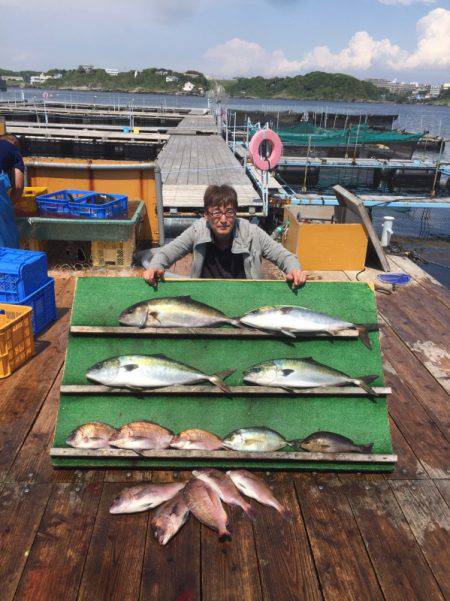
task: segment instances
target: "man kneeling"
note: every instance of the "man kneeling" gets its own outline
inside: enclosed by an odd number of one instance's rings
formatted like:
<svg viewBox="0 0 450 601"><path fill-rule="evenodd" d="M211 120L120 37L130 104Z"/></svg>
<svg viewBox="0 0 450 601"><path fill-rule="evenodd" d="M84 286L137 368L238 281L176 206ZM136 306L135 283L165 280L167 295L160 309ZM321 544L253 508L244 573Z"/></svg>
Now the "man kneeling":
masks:
<svg viewBox="0 0 450 601"><path fill-rule="evenodd" d="M229 185L210 185L204 194L204 218L198 220L173 241L155 251L144 274L145 280L154 286L158 279L162 279L166 269L189 253L193 253L191 278L238 279L263 279L262 262L263 257L275 264L286 274L286 280L291 281L294 288L302 285L306 279L306 274L302 272L297 257L276 242L259 227L241 218L236 218L238 206L236 191Z"/></svg>

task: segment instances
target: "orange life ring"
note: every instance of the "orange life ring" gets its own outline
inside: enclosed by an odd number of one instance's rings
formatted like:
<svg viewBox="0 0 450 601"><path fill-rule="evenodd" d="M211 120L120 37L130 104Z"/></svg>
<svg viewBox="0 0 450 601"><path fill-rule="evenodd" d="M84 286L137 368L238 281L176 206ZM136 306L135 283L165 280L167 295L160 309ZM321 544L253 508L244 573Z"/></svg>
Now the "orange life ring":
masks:
<svg viewBox="0 0 450 601"><path fill-rule="evenodd" d="M276 167L281 157L283 146L280 137L273 131L269 129L262 129L257 131L251 139L249 145L249 149L254 165L262 171L267 171ZM261 156L259 151L262 143L266 141L271 142L272 148L270 156L267 158Z"/></svg>

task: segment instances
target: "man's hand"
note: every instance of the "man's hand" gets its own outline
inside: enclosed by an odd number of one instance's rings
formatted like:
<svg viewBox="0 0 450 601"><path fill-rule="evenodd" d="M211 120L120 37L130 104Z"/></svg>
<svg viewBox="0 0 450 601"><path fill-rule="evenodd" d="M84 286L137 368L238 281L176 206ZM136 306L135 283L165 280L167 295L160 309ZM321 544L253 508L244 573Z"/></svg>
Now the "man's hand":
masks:
<svg viewBox="0 0 450 601"><path fill-rule="evenodd" d="M292 286L293 288L297 288L303 285L306 281L306 273L303 271L299 269L294 269L286 275L286 281L288 282L292 282Z"/></svg>
<svg viewBox="0 0 450 601"><path fill-rule="evenodd" d="M158 281L160 280L164 280L164 276L165 270L160 268L156 268L156 269L149 268L144 272L143 276L146 281L151 285L155 287L156 287Z"/></svg>

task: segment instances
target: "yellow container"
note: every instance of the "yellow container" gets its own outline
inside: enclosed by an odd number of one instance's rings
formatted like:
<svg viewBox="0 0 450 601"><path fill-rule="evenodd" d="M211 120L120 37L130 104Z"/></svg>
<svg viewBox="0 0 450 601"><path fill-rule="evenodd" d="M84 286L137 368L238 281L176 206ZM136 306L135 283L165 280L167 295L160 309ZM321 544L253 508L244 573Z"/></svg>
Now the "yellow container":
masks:
<svg viewBox="0 0 450 601"><path fill-rule="evenodd" d="M364 269L368 243L368 235L363 225L356 223L343 224L331 223L299 223L296 218L296 214L285 208L284 219L289 221L289 226L284 244L285 247L297 256L303 269L310 271L334 271L347 270L351 271Z"/></svg>
<svg viewBox="0 0 450 601"><path fill-rule="evenodd" d="M92 241L91 246L91 255L93 267L99 267L115 269L127 268L131 267L133 255L135 247L135 233L134 230L130 240L120 241Z"/></svg>
<svg viewBox="0 0 450 601"><path fill-rule="evenodd" d="M134 134L138 134L140 133L140 129L136 127L133 128L133 132Z"/></svg>
<svg viewBox="0 0 450 601"><path fill-rule="evenodd" d="M34 354L34 341L31 317L32 313L32 308L30 307L5 303L0 303L0 378L4 378L8 376Z"/></svg>
<svg viewBox="0 0 450 601"><path fill-rule="evenodd" d="M16 213L37 214L37 207L35 199L39 195L47 193L47 187L25 187L23 194L21 199L14 203L14 206Z"/></svg>

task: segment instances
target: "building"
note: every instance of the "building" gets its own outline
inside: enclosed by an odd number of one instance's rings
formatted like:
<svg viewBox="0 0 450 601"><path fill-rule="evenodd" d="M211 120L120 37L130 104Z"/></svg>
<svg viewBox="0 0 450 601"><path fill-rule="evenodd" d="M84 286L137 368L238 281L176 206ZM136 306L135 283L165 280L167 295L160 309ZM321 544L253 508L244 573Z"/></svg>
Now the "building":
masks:
<svg viewBox="0 0 450 601"><path fill-rule="evenodd" d="M115 77L118 76L119 72L119 70L118 69L113 69L109 68L105 69L105 71L108 75Z"/></svg>
<svg viewBox="0 0 450 601"><path fill-rule="evenodd" d="M170 75L171 76L166 76L165 81L168 83L175 82L179 81L179 77L178 76Z"/></svg>
<svg viewBox="0 0 450 601"><path fill-rule="evenodd" d="M3 75L2 77L4 81L8 84L13 85L22 85L26 82L22 76L11 76Z"/></svg>
<svg viewBox="0 0 450 601"><path fill-rule="evenodd" d="M189 77L192 78L197 79L195 78L203 77L203 75L202 73L195 70L189 70L184 73L184 74Z"/></svg>
<svg viewBox="0 0 450 601"><path fill-rule="evenodd" d="M443 89L443 87L441 84L437 84L435 85L431 85L429 91L430 96L434 98L439 96L441 93Z"/></svg>
<svg viewBox="0 0 450 601"><path fill-rule="evenodd" d="M450 90L450 82L447 82L442 84L442 89L443 91Z"/></svg>
<svg viewBox="0 0 450 601"><path fill-rule="evenodd" d="M45 83L48 79L52 79L52 77L43 73L39 74L41 75L36 76L32 76L30 77L30 81L31 85L39 85Z"/></svg>
<svg viewBox="0 0 450 601"><path fill-rule="evenodd" d="M90 73L94 71L95 69L96 68L92 65L81 65L80 64L79 69L85 72L86 73Z"/></svg>
<svg viewBox="0 0 450 601"><path fill-rule="evenodd" d="M162 68L158 68L160 69L155 70L155 74L158 75L167 75L172 72L168 69Z"/></svg>
<svg viewBox="0 0 450 601"><path fill-rule="evenodd" d="M195 87L195 85L191 82L186 82L183 87L183 91L188 93L193 91Z"/></svg>

